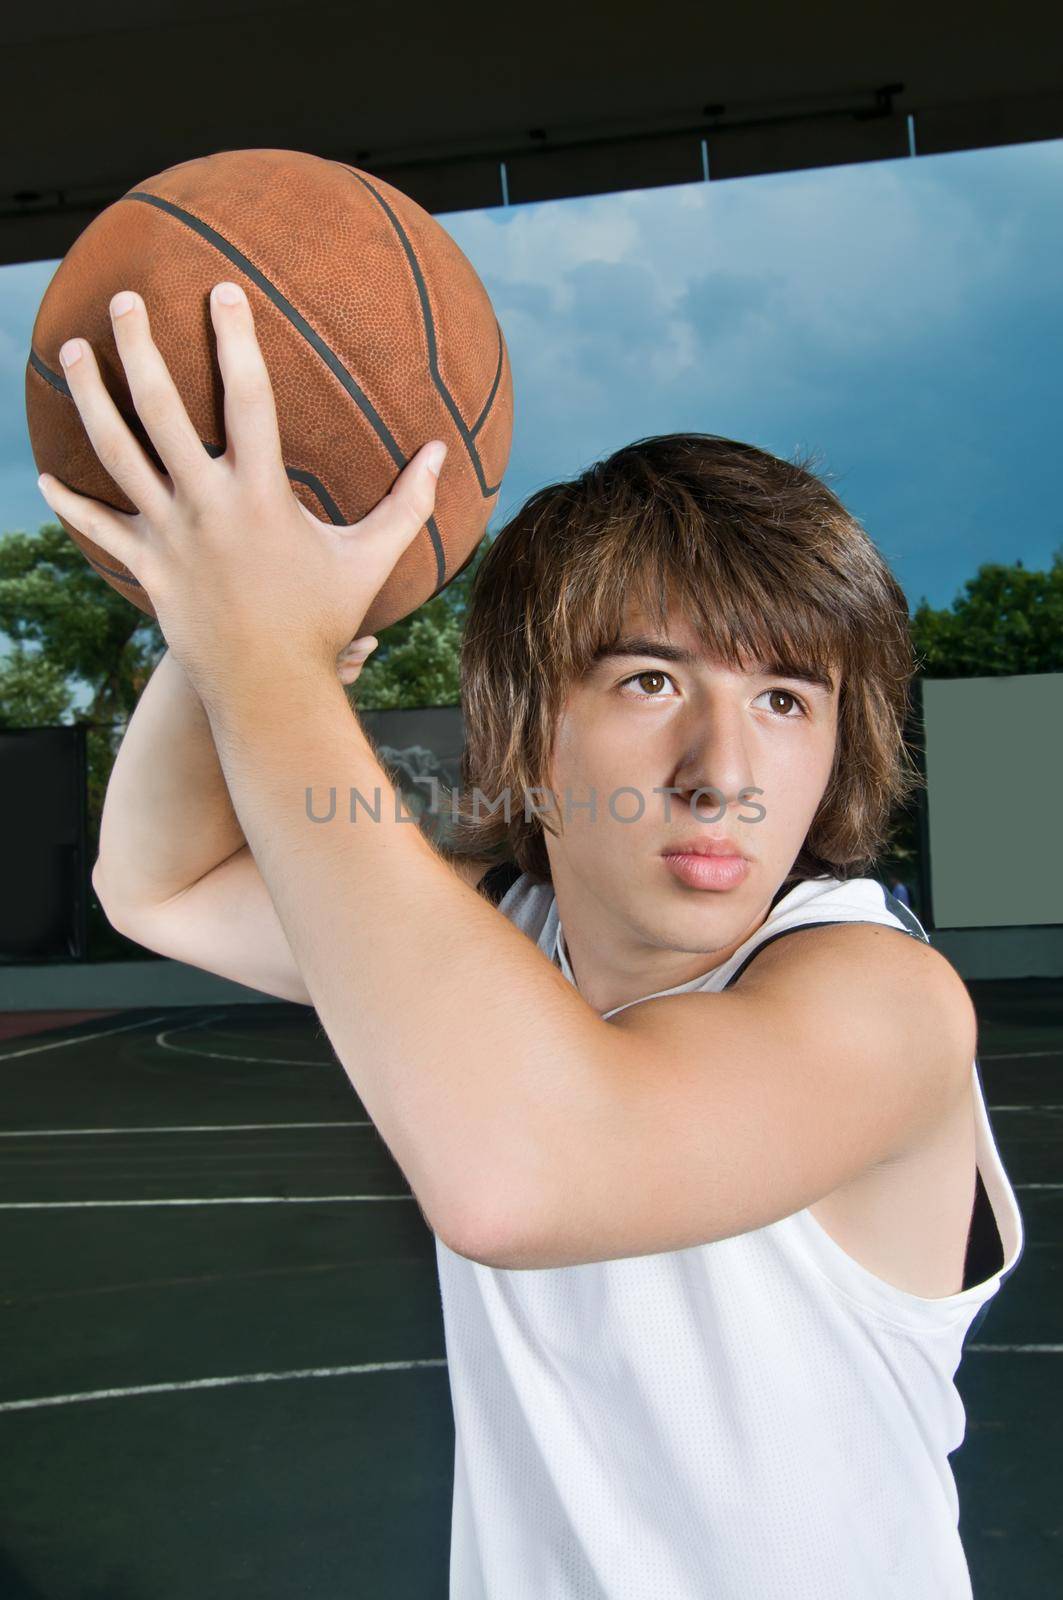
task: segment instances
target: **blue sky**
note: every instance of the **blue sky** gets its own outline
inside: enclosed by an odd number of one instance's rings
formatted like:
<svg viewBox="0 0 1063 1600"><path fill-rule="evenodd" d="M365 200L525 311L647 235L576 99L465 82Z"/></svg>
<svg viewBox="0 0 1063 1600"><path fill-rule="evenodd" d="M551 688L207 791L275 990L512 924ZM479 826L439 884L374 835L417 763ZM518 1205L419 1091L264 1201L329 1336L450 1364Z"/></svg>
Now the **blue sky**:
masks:
<svg viewBox="0 0 1063 1600"><path fill-rule="evenodd" d="M516 418L513 448L492 530L543 484L568 476L637 436L691 429L728 435L785 456L812 448L836 493L861 521L893 568L913 608L924 595L936 606L947 605L984 560L1046 567L1063 536L1057 473L1063 423L1063 308L1058 265L1063 256L1063 140L462 213L439 218L479 271L506 334L514 373ZM57 262L0 267L0 533L49 521L26 436L22 378L35 311Z"/></svg>

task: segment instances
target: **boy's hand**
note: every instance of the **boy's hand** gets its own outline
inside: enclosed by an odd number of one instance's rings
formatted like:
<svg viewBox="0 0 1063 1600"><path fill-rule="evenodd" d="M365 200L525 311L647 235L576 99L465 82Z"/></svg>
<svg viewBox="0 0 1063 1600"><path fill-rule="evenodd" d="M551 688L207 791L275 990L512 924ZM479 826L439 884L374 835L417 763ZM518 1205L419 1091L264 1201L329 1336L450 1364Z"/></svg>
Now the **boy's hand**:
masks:
<svg viewBox="0 0 1063 1600"><path fill-rule="evenodd" d="M224 392L226 451L214 459L200 441L151 333L142 298L126 290L110 301L114 336L136 410L166 470L159 472L128 427L103 383L91 348L83 337L67 341L61 353L67 383L96 455L139 511L128 516L42 475L41 492L54 510L127 567L148 592L166 641L208 708L239 683L276 668L279 652L293 670L313 662L331 671L398 561L433 513L437 474L431 440L407 463L388 494L357 524L338 527L314 517L294 495L284 467L271 382L254 330L251 306L240 288L220 283L209 297ZM236 297L226 301L218 292L233 287Z"/></svg>

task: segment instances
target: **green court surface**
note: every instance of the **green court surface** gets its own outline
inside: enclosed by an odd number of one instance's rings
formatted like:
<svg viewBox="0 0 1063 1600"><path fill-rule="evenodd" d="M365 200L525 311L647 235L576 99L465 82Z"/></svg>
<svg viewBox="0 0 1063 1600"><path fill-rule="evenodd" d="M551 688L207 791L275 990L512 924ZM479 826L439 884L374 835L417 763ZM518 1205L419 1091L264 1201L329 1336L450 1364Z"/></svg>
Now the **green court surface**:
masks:
<svg viewBox="0 0 1063 1600"><path fill-rule="evenodd" d="M446 1600L454 1439L433 1236L309 1008L266 1002L221 1008L0 1016L0 1234L3 1258L0 1363L0 1598L8 1600ZM1024 1219L1025 1253L968 1344L956 1381L967 1412L967 1438L953 1459L975 1600L1039 1600L1060 1590L1063 1521L1057 1453L1063 1368L1063 981L971 982L980 1020L979 1061L993 1128Z"/></svg>

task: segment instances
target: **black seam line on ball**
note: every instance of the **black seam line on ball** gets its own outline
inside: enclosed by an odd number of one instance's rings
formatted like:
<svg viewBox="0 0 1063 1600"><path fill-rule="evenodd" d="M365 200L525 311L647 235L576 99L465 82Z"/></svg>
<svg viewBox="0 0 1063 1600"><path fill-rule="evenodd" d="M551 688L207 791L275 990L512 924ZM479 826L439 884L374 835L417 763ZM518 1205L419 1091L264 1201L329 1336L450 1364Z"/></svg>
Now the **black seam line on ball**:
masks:
<svg viewBox="0 0 1063 1600"><path fill-rule="evenodd" d="M472 427L470 437L475 438L491 410L500 383L503 367L503 346L501 329L496 320L499 342L499 348L498 359L495 376L490 392L480 415Z"/></svg>
<svg viewBox="0 0 1063 1600"><path fill-rule="evenodd" d="M360 182L379 204L395 231L406 255L421 304L431 377L453 420L466 446L480 485L482 497L489 498L497 493L501 485L487 486L481 458L474 442L474 436L465 423L460 411L444 381L439 368L434 320L425 282L417 256L399 219L387 202L358 170L344 163L336 163ZM499 370L496 380L496 389L501 370L501 331L499 328L500 342ZM482 416L476 428L482 424Z"/></svg>
<svg viewBox="0 0 1063 1600"><path fill-rule="evenodd" d="M343 516L334 499L319 478L308 470L285 465L285 471L288 478L302 483L311 489L332 523L338 526L344 524ZM224 454L224 446L210 442L202 441L205 449L214 459Z"/></svg>
<svg viewBox="0 0 1063 1600"><path fill-rule="evenodd" d="M131 191L122 198L151 204L187 226L211 244L265 293L327 365L367 418L400 471L408 464L386 424L337 355L271 281L239 250L203 220L173 203L146 192ZM446 579L446 558L435 517L429 517L426 523L435 553L438 585Z"/></svg>
<svg viewBox="0 0 1063 1600"><path fill-rule="evenodd" d="M35 350L31 348L29 358L29 362L35 371L53 387L67 398L73 400L71 392L65 380L61 375L54 372L40 359Z"/></svg>
<svg viewBox="0 0 1063 1600"><path fill-rule="evenodd" d="M284 466L288 478L301 482L312 491L334 526L344 525L344 519L334 499L319 478L308 470ZM31 347L29 361L34 370L51 385L73 403L73 398L66 382L61 375L53 372L39 357ZM215 459L224 453L224 446L202 440L205 451ZM163 471L161 462L155 462Z"/></svg>
<svg viewBox="0 0 1063 1600"><path fill-rule="evenodd" d="M102 564L86 554L86 558L91 566L102 575L130 587L140 589L144 587L130 573L120 573Z"/></svg>

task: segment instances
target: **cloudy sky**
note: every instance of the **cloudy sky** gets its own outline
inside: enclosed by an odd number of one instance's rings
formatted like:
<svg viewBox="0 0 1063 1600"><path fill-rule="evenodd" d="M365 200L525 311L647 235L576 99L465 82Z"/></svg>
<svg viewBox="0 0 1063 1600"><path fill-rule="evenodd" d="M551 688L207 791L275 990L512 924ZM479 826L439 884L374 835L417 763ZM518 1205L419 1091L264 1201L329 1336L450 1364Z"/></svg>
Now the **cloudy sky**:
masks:
<svg viewBox="0 0 1063 1600"><path fill-rule="evenodd" d="M491 527L496 528L535 488L579 470L635 437L691 429L743 439L782 456L814 449L836 493L865 526L893 568L913 608L924 595L935 606L947 605L984 560L1046 567L1063 536L1057 471L1063 424L1063 308L1058 265L1063 256L1063 140L447 215L440 219L481 274L505 332L514 370L516 426L510 465ZM57 262L0 267L0 530L35 528L50 516L38 492L24 421L23 374L35 312Z"/></svg>

